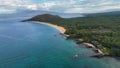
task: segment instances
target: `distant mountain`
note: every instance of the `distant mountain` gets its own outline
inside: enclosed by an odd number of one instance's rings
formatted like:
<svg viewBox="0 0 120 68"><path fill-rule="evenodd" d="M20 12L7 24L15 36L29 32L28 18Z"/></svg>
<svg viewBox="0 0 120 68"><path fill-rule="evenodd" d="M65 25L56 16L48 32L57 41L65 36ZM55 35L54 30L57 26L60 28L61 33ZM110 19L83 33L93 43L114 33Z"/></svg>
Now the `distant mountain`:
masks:
<svg viewBox="0 0 120 68"><path fill-rule="evenodd" d="M110 12L98 13L86 14L83 15L90 17L103 16L120 16L120 11L114 11Z"/></svg>
<svg viewBox="0 0 120 68"><path fill-rule="evenodd" d="M29 16L33 16L45 14L57 15L63 18L69 18L82 17L88 16L92 17L101 16L120 16L120 11L113 11L109 12L95 13L63 13L50 11L36 10L38 11L34 10L20 10L15 14L18 14L20 16L24 15L26 17L27 16L31 17Z"/></svg>
<svg viewBox="0 0 120 68"><path fill-rule="evenodd" d="M23 10L25 11L21 10L23 11L19 11L17 12L27 14L31 15L32 13L33 16L38 15L47 14L58 15L64 18L68 18L79 17L83 17L84 15L80 13L63 13L50 11L36 10L38 11L34 10Z"/></svg>
<svg viewBox="0 0 120 68"><path fill-rule="evenodd" d="M69 18L82 17L86 17L84 16L90 17L103 16L120 16L120 11L107 12L101 13L94 13L90 14L84 13L62 13L49 11L37 10L20 10L16 11L16 13L10 14L0 14L0 19L4 18L2 19L7 18L14 18L23 17L30 18L37 15L49 14L53 15L57 15L63 18Z"/></svg>
<svg viewBox="0 0 120 68"><path fill-rule="evenodd" d="M43 21L44 22L44 21L52 21L52 20L57 21L57 20L63 20L63 19L66 19L66 18L62 17L61 15L65 13L57 13L57 12L51 12L50 14L44 14L41 11L40 14L32 17L33 17L27 20L30 20L30 21ZM84 14L84 17L86 17L86 18L98 17L100 19L101 18L102 19L104 16L106 19L117 18L120 17L120 11L114 11L114 12L104 12L104 13ZM67 19L74 19L74 20L78 20L78 19L80 20L84 18L81 18L81 16L78 17L67 18ZM60 14L62 14L60 15ZM44 12L45 13L45 12ZM47 13L47 12L46 13Z"/></svg>
<svg viewBox="0 0 120 68"><path fill-rule="evenodd" d="M17 10L16 13L10 14L0 14L0 18L9 18L16 17L14 18L19 17L30 17L28 18L38 15L47 14L58 15L64 18L68 18L79 17L83 17L85 15L78 13L62 13L49 11L37 10Z"/></svg>

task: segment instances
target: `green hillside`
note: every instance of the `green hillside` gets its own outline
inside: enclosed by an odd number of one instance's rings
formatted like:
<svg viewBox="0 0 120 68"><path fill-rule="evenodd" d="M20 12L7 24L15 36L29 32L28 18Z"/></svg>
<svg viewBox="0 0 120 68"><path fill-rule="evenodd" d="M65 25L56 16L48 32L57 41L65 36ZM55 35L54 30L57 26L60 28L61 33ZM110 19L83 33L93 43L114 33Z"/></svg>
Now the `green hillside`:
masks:
<svg viewBox="0 0 120 68"><path fill-rule="evenodd" d="M65 19L55 15L46 14L40 15L39 15L25 21L34 21L47 22L61 26L65 27L67 30L65 34L71 35L67 38L74 38L78 39L80 38L84 39L85 42L88 42L93 44L97 47L101 49L106 55L116 56L120 56L120 15L116 14L117 15L111 14L113 15L109 14L105 15L106 14L98 15L96 14L92 15L88 15L84 17L80 17L72 18Z"/></svg>

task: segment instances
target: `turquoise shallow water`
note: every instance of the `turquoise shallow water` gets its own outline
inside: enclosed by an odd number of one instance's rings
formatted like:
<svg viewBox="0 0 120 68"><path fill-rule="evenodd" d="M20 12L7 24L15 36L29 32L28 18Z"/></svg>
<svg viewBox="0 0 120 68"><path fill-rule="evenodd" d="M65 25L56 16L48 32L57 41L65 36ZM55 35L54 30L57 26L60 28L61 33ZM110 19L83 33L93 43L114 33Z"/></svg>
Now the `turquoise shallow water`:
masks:
<svg viewBox="0 0 120 68"><path fill-rule="evenodd" d="M12 18L13 19L5 19L0 20L0 68L85 68L86 65L89 68L119 68L120 66L120 61L117 60L113 58L104 58L100 59L94 58L89 57L89 55L93 55L95 53L90 49L85 48L83 45L78 46L73 40L65 40L65 38L59 34L59 31L54 28L51 27L46 25L33 23L27 22L19 22L20 18L16 19ZM73 56L77 54L81 55L80 56L79 58L75 59Z"/></svg>

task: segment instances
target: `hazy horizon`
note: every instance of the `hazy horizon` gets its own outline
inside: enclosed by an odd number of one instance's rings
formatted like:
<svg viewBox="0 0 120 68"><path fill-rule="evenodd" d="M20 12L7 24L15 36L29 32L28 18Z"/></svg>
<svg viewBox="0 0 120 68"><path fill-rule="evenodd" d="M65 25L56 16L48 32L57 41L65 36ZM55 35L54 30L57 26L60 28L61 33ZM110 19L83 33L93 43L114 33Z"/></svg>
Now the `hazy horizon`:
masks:
<svg viewBox="0 0 120 68"><path fill-rule="evenodd" d="M18 12L16 11L27 10L33 10L37 11L41 10L46 11L58 12L63 13L99 13L104 12L115 11L119 11L120 9L120 0L24 0L26 1L22 0L0 0L0 14L13 13Z"/></svg>

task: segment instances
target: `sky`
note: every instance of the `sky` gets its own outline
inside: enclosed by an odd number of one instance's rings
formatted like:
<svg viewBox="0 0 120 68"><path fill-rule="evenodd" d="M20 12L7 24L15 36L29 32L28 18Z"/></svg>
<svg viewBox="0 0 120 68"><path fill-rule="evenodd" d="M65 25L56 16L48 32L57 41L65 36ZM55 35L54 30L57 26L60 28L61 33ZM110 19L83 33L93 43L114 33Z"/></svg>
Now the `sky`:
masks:
<svg viewBox="0 0 120 68"><path fill-rule="evenodd" d="M19 10L38 10L51 11L65 13L96 13L103 12L112 11L116 11L120 10L120 0L0 0L0 13L13 13Z"/></svg>

